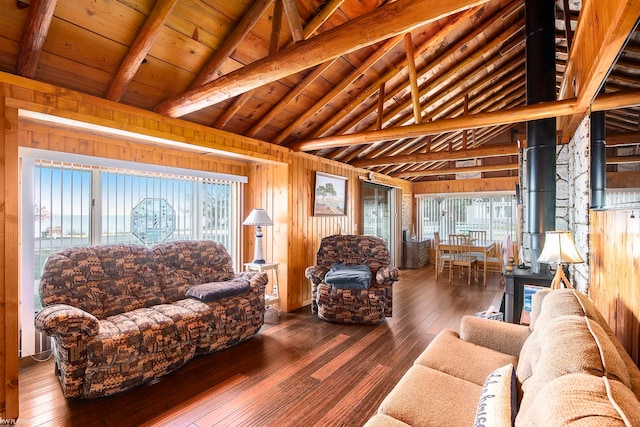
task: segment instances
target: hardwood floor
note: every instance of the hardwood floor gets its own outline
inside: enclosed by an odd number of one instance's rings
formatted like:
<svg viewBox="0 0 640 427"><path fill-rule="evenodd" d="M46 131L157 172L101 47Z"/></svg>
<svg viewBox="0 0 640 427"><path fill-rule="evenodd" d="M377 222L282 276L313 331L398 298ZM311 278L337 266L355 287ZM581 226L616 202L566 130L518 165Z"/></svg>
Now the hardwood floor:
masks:
<svg viewBox="0 0 640 427"><path fill-rule="evenodd" d="M334 426L361 426L376 410L381 401L438 332L444 328L458 329L460 317L485 309L492 304L499 307L503 292L499 276L489 274L487 288L483 290L481 278L467 287L465 276L449 284L447 279L435 281L433 265L418 270L401 270L401 280L394 286L394 316L377 326L333 324L322 321L311 315L309 307L279 316L272 310L267 310L266 323L256 337L233 348L195 359L179 370L154 382L115 396L93 400L65 399L62 395L51 360L21 369L20 375L20 421L27 425L48 426Z"/></svg>

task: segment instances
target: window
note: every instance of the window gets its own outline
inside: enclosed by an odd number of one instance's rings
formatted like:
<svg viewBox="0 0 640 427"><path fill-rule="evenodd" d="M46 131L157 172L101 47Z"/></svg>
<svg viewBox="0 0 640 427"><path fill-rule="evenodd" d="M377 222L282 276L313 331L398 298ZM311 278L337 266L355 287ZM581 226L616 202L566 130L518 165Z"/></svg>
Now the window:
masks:
<svg viewBox="0 0 640 427"><path fill-rule="evenodd" d="M515 231L516 208L515 195L510 194L493 194L480 197L476 195L451 195L421 196L418 200L419 231L421 238L433 237L434 232L439 232L441 238L446 239L449 234L465 233L472 230L487 230L487 239L495 241L502 241L507 234L514 235Z"/></svg>
<svg viewBox="0 0 640 427"><path fill-rule="evenodd" d="M622 188L617 188L615 189L606 189L606 199L605 197L606 208L633 208L640 207L640 189L636 188L630 188L626 189Z"/></svg>
<svg viewBox="0 0 640 427"><path fill-rule="evenodd" d="M237 254L237 247L241 186L247 179L243 177L167 168L79 156L26 149L22 151L22 184L23 256L22 265L21 320L23 337L34 336L33 317L41 308L38 295L39 279L44 263L49 255L64 248L97 244L130 243L150 246L163 241L206 238L222 242L230 254ZM33 354L35 349L23 338L22 354Z"/></svg>

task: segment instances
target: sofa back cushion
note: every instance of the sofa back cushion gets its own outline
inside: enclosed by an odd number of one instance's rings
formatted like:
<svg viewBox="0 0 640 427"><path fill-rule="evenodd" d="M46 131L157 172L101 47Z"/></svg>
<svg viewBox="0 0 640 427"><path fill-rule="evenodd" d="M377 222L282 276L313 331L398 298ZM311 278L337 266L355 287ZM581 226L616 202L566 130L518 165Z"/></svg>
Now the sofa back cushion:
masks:
<svg viewBox="0 0 640 427"><path fill-rule="evenodd" d="M535 397L532 403L526 408L521 408L517 415L515 425L519 427L538 426L582 425L587 426L635 426L640 425L640 403L634 394L624 384L606 377L601 377L580 373L575 373L562 376L546 384Z"/></svg>
<svg viewBox="0 0 640 427"><path fill-rule="evenodd" d="M633 395L637 382L638 368L627 363L628 355L621 351L605 322L600 323L601 317L591 302L576 290L561 290L549 293L545 298L534 330L523 346L518 364L517 373L522 385L523 398L521 404L521 411L526 411L535 405L541 393L546 393L547 385L566 375L577 374L584 374L617 382L628 388Z"/></svg>
<svg viewBox="0 0 640 427"><path fill-rule="evenodd" d="M152 306L164 302L161 290L156 279L154 260L152 252L147 247L136 245L116 244L66 249L51 255L45 263L40 283L40 295L43 305L66 304L85 310L99 319L139 308Z"/></svg>
<svg viewBox="0 0 640 427"><path fill-rule="evenodd" d="M357 265L366 265L370 268L373 278L380 268L389 266L391 261L389 252L383 239L375 236L363 235L332 235L323 238L317 253L317 265L326 271L330 270L331 266L335 263L343 264L352 266Z"/></svg>
<svg viewBox="0 0 640 427"><path fill-rule="evenodd" d="M523 345L518 364L517 375L520 382L524 383L532 374L533 368L538 362L541 352L541 346L546 344L540 336L540 331L545 330L545 325L557 321L556 319L565 316L583 316L599 326L599 330L605 334L608 339L608 344L614 348L616 355L620 357L626 368L629 376L632 391L640 400L640 371L618 340L602 315L588 297L581 292L573 289L550 290L544 289L533 295L532 309L532 321L535 312L535 324L532 322L533 330ZM540 305L536 314L536 304ZM607 341L603 337L602 342Z"/></svg>
<svg viewBox="0 0 640 427"><path fill-rule="evenodd" d="M157 244L151 248L155 258L155 262L162 291L167 301L172 302L185 298L185 292L189 287L205 283L225 281L231 279L234 274L233 265L231 257L222 243L210 240L181 240Z"/></svg>

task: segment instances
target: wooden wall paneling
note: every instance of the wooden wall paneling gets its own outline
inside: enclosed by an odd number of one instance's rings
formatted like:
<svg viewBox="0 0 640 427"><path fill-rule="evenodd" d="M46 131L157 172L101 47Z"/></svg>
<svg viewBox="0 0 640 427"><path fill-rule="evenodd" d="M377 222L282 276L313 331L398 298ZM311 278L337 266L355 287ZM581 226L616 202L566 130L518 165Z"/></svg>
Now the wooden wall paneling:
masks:
<svg viewBox="0 0 640 427"><path fill-rule="evenodd" d="M640 366L640 288L637 281L640 276L640 210L625 209L625 210L590 211L590 239L589 246L590 280L589 295L601 312L620 341L636 364ZM635 218L631 218L633 212Z"/></svg>
<svg viewBox="0 0 640 427"><path fill-rule="evenodd" d="M226 173L245 176L247 172L247 164L244 162L193 152L160 146L154 146L138 142L128 141L84 133L74 130L51 127L40 124L23 122L20 126L20 146L92 156L172 167L202 170L211 172Z"/></svg>
<svg viewBox="0 0 640 427"><path fill-rule="evenodd" d="M0 329L0 359L2 384L0 388L0 418L5 419L17 418L19 413L18 388L19 365L18 360L18 321L19 273L18 200L18 111L14 108L7 107L5 101L6 95L9 89L6 85L0 85L0 123L4 124L0 128L0 303L0 318L2 322Z"/></svg>
<svg viewBox="0 0 640 427"><path fill-rule="evenodd" d="M606 177L606 188L611 189L625 189L636 188L640 187L640 174L636 171L626 171L622 172L607 172Z"/></svg>
<svg viewBox="0 0 640 427"><path fill-rule="evenodd" d="M288 162L291 153L289 149L238 135L177 119L172 119L147 111L68 90L0 72L0 81L11 84L11 96L6 103L12 107L50 114L80 122L162 138L193 145L195 151L199 147L218 149L222 152L226 152L242 161L257 160Z"/></svg>
<svg viewBox="0 0 640 427"><path fill-rule="evenodd" d="M450 193L463 192L477 192L500 191L515 191L515 185L520 182L518 177L502 177L498 178L486 178L476 179L454 180L419 182L414 184L413 189L414 194Z"/></svg>
<svg viewBox="0 0 640 427"><path fill-rule="evenodd" d="M263 250L266 261L279 263L279 294L281 299L280 310L289 311L288 267L289 227L290 219L288 209L288 166L284 164L269 163L271 164L255 164L248 167L248 182L245 187L244 218L255 208L264 208L272 220L274 225L270 227L263 227ZM244 262L249 262L253 257L255 246L255 227L246 227L244 235ZM273 284L274 280L273 274L271 272L269 288Z"/></svg>

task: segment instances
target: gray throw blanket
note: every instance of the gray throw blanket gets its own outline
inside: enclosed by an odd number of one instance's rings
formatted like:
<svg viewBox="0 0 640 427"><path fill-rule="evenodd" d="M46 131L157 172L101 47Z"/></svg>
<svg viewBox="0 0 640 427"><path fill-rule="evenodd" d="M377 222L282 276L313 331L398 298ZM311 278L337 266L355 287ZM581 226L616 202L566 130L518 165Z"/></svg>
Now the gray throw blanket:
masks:
<svg viewBox="0 0 640 427"><path fill-rule="evenodd" d="M324 281L336 288L347 289L368 289L371 283L372 275L370 268L366 265L354 265L352 266L339 263L334 263L329 271L326 273Z"/></svg>

